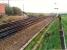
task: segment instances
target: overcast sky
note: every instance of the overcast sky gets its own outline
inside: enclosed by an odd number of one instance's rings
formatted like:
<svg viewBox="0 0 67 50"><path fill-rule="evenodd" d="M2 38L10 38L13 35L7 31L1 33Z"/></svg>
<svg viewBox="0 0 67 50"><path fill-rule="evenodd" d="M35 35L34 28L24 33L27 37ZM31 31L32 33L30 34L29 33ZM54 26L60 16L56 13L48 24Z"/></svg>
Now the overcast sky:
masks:
<svg viewBox="0 0 67 50"><path fill-rule="evenodd" d="M21 8L23 11L23 3L24 5L24 11L29 12L38 12L42 13L40 12L45 13L50 13L55 12L66 13L67 11L67 0L9 0L9 2L11 6L15 6ZM0 0L0 3L8 3L8 0ZM58 12L56 9L53 8L58 8Z"/></svg>

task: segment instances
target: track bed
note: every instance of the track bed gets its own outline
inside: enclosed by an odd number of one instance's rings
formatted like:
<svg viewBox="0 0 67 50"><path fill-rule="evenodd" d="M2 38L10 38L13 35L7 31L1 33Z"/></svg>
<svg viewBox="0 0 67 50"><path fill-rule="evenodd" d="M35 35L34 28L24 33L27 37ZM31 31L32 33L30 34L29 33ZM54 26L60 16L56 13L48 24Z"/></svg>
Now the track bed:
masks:
<svg viewBox="0 0 67 50"><path fill-rule="evenodd" d="M44 19L46 18L42 18L38 20L37 20L30 25L26 27L24 28L26 29L21 29L23 30L19 31L15 34L10 36L7 36L7 37L0 40L0 50L18 50L26 43L27 43L28 40L32 38L32 36L34 36L39 30L45 26L46 27L45 25L47 24L47 25L51 22L53 18L51 17L48 18ZM33 23L34 23L34 24L33 25Z"/></svg>

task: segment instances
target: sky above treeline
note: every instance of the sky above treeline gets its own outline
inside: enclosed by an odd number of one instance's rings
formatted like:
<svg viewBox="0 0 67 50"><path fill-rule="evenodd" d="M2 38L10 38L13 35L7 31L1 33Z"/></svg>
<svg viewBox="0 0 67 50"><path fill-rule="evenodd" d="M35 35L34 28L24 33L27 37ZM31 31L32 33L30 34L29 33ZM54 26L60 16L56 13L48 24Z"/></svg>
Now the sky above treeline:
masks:
<svg viewBox="0 0 67 50"><path fill-rule="evenodd" d="M9 0L9 5L12 6L19 7L23 12L23 8L25 12L30 12L43 13L57 13L55 12L60 13L67 13L67 0ZM8 3L8 0L0 0L0 3ZM54 9L57 8L59 9ZM24 6L23 7L23 5L24 5Z"/></svg>

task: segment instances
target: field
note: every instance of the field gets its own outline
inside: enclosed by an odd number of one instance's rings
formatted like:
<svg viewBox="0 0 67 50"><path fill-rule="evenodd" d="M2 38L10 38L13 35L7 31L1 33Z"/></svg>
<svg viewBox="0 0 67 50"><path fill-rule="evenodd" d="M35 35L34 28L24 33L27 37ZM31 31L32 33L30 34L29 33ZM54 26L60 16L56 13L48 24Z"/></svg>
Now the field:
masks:
<svg viewBox="0 0 67 50"><path fill-rule="evenodd" d="M65 39L66 46L67 46L67 15L62 15L62 23L64 31ZM67 47L66 47L66 48L67 48Z"/></svg>
<svg viewBox="0 0 67 50"><path fill-rule="evenodd" d="M24 50L50 50L54 49L55 50L59 50L57 49L61 50L60 38L59 31L59 26L58 22L59 24L58 19L54 20L56 21L52 21L54 22L52 23L47 27L49 28L44 28L39 34L39 35L34 38L31 42ZM46 32L46 30L47 30L47 31Z"/></svg>

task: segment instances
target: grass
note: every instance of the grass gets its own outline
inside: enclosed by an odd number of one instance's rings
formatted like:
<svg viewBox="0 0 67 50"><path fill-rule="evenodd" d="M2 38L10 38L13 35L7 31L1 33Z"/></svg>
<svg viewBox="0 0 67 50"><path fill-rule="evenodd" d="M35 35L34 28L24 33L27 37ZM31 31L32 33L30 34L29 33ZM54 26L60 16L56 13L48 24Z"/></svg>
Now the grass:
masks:
<svg viewBox="0 0 67 50"><path fill-rule="evenodd" d="M44 34L44 37L40 45L39 45L37 50L53 50L51 49L56 50L61 50L60 38L58 29L59 27L58 21L55 21L53 25L51 27L47 32L45 36ZM47 35L47 33L48 33L48 34Z"/></svg>
<svg viewBox="0 0 67 50"><path fill-rule="evenodd" d="M45 34L45 30L47 29L43 29L44 30L40 32L38 36L34 38L31 42L24 50L32 50L33 47L37 45L35 44L38 44L37 48L35 49L38 50L49 50L56 49L54 50L60 49L61 50L60 38L58 29L59 27L58 21L55 21L50 28L49 30L48 28L48 30ZM41 41L40 40L41 36L45 36L41 39ZM36 43L39 41L41 42L39 43L40 44Z"/></svg>
<svg viewBox="0 0 67 50"><path fill-rule="evenodd" d="M67 15L62 15L62 23L64 30L65 39L66 45L66 49L67 47Z"/></svg>

